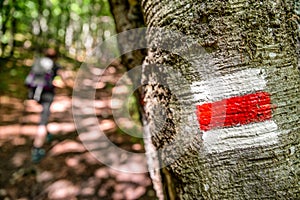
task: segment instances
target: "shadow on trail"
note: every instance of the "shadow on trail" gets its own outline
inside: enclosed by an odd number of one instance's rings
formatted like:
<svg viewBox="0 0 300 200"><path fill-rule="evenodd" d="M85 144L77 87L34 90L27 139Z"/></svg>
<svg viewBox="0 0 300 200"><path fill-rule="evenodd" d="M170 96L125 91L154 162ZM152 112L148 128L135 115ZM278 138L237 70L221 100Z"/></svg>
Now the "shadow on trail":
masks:
<svg viewBox="0 0 300 200"><path fill-rule="evenodd" d="M49 120L48 129L54 136L53 140L45 145L47 152L46 156L37 166L31 163L31 151L33 136L36 130L41 108L37 103L31 100L23 100L7 96L0 96L1 107L0 112L0 156L1 160L0 165L0 199L30 199L42 200L49 199L53 200L92 199L156 199L148 173L142 173L136 174L119 172L99 162L85 147L77 134L72 115L71 95L64 89L58 89L58 92L51 107L51 115ZM118 133L118 129L111 116L110 102L109 95L111 91L111 87L106 87L107 83L100 83L102 89L97 90L96 97L96 111L100 125L106 133L109 139L122 148L134 152L144 152L143 146L139 143L134 143L131 137L127 135ZM107 80L111 81L109 77L117 77L113 73L118 73L118 69L108 71ZM139 167L146 168L146 163L141 163Z"/></svg>

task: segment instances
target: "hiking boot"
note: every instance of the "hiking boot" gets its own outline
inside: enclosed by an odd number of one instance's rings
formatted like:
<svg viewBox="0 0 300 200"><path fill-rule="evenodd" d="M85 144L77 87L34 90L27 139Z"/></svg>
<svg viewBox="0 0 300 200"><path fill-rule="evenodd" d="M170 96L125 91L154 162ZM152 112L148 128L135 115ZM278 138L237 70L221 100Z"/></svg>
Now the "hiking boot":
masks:
<svg viewBox="0 0 300 200"><path fill-rule="evenodd" d="M53 140L53 134L49 133L47 133L46 140L47 143L51 143Z"/></svg>
<svg viewBox="0 0 300 200"><path fill-rule="evenodd" d="M32 156L31 159L33 163L39 163L43 158L46 154L45 150L42 148L35 148L35 146L32 150L31 155Z"/></svg>

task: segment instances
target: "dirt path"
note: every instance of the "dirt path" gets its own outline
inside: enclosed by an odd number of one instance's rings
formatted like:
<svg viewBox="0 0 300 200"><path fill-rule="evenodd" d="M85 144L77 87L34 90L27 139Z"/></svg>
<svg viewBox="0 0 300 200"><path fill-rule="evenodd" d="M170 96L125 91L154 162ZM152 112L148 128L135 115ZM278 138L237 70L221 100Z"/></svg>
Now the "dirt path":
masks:
<svg viewBox="0 0 300 200"><path fill-rule="evenodd" d="M37 103L31 100L22 100L7 96L0 96L1 107L0 112L0 156L1 160L0 165L0 199L44 200L48 199L54 200L91 199L156 199L148 173L142 173L138 174L126 173L114 170L100 162L87 150L78 136L73 120L71 105L71 94L66 90L60 88L51 108L52 112L50 118L48 127L50 131L54 136L54 140L50 143L46 143L47 154L40 164L35 165L31 163L30 150L31 150L32 138L39 120L39 113L41 109ZM136 152L143 152L143 146L139 143L133 142L132 137L127 135L118 133L118 128L112 119L108 101L104 94L110 93L111 87L106 87L107 83L100 83L103 89L97 90L98 104L97 116L99 116L99 124L104 127L110 139L118 146L129 151ZM107 75L109 81L119 71L117 69L109 71ZM141 162L139 167L146 168L146 163Z"/></svg>

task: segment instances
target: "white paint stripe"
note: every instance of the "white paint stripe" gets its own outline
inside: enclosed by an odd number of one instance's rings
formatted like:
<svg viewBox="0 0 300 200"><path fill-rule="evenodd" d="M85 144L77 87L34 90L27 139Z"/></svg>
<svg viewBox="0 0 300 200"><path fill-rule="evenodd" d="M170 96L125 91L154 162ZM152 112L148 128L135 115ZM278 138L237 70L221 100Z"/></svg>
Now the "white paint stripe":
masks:
<svg viewBox="0 0 300 200"><path fill-rule="evenodd" d="M212 102L231 97L235 96L239 96L263 90L266 86L265 75L263 69L249 69L241 71L235 73L211 79L198 82L194 82L191 86L191 91L193 92L194 96L195 103L199 105L208 102Z"/></svg>
<svg viewBox="0 0 300 200"><path fill-rule="evenodd" d="M269 120L262 122L249 124L241 126L213 130L207 131L203 133L203 137L205 150L209 153L213 153L222 152L229 150L256 147L264 145L270 145L278 143L278 136L280 133L276 124L273 120Z"/></svg>
<svg viewBox="0 0 300 200"><path fill-rule="evenodd" d="M263 145L270 145L278 143L278 136L280 133L276 124L273 120L268 120L263 122L253 123L240 126L221 128L216 129L203 132L203 140L205 149L208 153L223 152L228 150L239 149L262 146ZM195 104L198 105L205 103L213 102L236 96L240 96L256 92L265 90L267 82L265 79L266 75L264 69L249 69L241 71L235 73L198 82L194 82L191 86L191 89L194 95Z"/></svg>

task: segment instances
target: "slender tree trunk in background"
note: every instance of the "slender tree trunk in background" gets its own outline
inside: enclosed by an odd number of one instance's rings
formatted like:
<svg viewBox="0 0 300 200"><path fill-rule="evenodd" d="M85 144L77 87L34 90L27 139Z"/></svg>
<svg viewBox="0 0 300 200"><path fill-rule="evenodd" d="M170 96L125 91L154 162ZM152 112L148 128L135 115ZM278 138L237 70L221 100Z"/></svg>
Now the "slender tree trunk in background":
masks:
<svg viewBox="0 0 300 200"><path fill-rule="evenodd" d="M145 26L140 3L140 0L130 0L126 1L122 0L110 0L110 8L112 13L115 20L116 28L117 33L123 32L132 29L140 28ZM155 154L148 153L148 162L150 174L158 198L162 200L163 196L161 178L159 171L153 169L160 167L159 164L157 155ZM142 65L144 59L146 55L146 49L139 49L122 55L122 64L129 70ZM125 49L137 49L133 47L140 46L146 46L146 38L140 38L145 34L137 34L131 35L125 34L125 36L120 36L118 39L119 48L122 50ZM135 95L138 101L138 102L142 102L143 96L142 86L135 91ZM142 124L145 123L146 119L145 113L143 108L141 104L139 104L139 111ZM155 149L151 142L144 139L146 144L145 148L147 152L151 152L155 151ZM136 85L140 85L140 77L130 77L133 82L136 82ZM149 130L145 129L144 134L145 138L150 138ZM138 42L141 44L136 44Z"/></svg>
<svg viewBox="0 0 300 200"><path fill-rule="evenodd" d="M139 28L144 26L144 22L143 17L141 10L140 4L140 0L130 0L126 1L122 0L110 0L111 13L113 14L115 20L116 28L117 33L123 32L132 29ZM122 63L127 69L131 69L142 64L143 60L145 56L145 50L138 50L136 51L130 52L125 55L122 55ZM125 38L119 38L119 49L134 49L129 46L135 45L136 42L139 41L143 43L146 40L141 40L140 38L136 38L132 37L132 38L127 37Z"/></svg>
<svg viewBox="0 0 300 200"><path fill-rule="evenodd" d="M143 16L141 11L140 0L130 0L126 1L122 0L109 0L111 12L113 16L115 21L116 29L117 33L124 32L133 29L139 28L144 26L144 21ZM121 56L122 60L122 64L129 70L133 68L141 65L146 55L146 51L143 49L138 50L131 51ZM145 38L135 38L135 35L130 35L126 34L118 38L118 42L120 50L127 49L135 49L136 43L138 40L142 44L146 42ZM142 98L142 92L140 87L135 93L135 95L139 103ZM139 106L140 115L143 117L144 113L141 106ZM141 79L138 77L130 77L133 81L137 81Z"/></svg>
<svg viewBox="0 0 300 200"><path fill-rule="evenodd" d="M11 47L10 52L10 56L13 56L16 44L15 36L17 23L16 19L13 17L12 18L11 24L12 24L11 28L10 32L11 30L11 39L9 43L9 44Z"/></svg>
<svg viewBox="0 0 300 200"><path fill-rule="evenodd" d="M15 31L17 23L17 22L15 17L13 15L11 18L11 19L10 35L11 35L8 45L10 46L10 51L9 55L12 56L14 54L15 44L16 44L15 37L16 29ZM14 6L12 10L11 11L12 16L16 11L16 9ZM11 5L15 5L15 1L13 1L15 0L11 1Z"/></svg>
<svg viewBox="0 0 300 200"><path fill-rule="evenodd" d="M299 78L297 50L297 18L294 14L294 1L246 1L242 0L226 1L221 0L196 2L191 0L142 0L142 6L147 27L164 27L169 30L179 31L196 39L191 43L204 47L210 58L209 62L203 64L203 57L195 55L191 61L183 59L162 49L153 48L147 57L144 67L147 71L147 64L161 64L170 66L174 69L179 70L184 78L189 82L191 88L183 88L182 95L175 97L169 89L159 86L157 74L153 73L147 73L152 82L146 86L145 101L145 110L151 135L152 142L157 149L163 149L181 134L179 147L163 151L158 155L162 164L167 163L183 149L187 151L163 170L167 181L169 195L165 198L197 199L298 199L300 194L300 164L299 160L300 142L300 122L299 118L300 108ZM261 106L266 109L261 113L256 113L258 120L239 124L235 124L229 120L235 116L225 116L223 126L219 124L213 124L215 115L211 120L211 127L200 127L196 115L196 105L209 105L227 98L227 106L235 106L229 102L241 99L246 101L250 100L260 109L259 101L264 97L268 103ZM163 36L149 32L149 45L156 46L163 41ZM158 127L163 123L158 121L156 112L158 107L164 107L166 117L163 127ZM176 101L184 96L186 105L180 106ZM182 83L169 78L174 86L180 88ZM211 94L206 95L206 88L211 89ZM201 72L204 64L207 74ZM271 113L264 113L267 109L271 109ZM242 114L236 111L237 116Z"/></svg>

